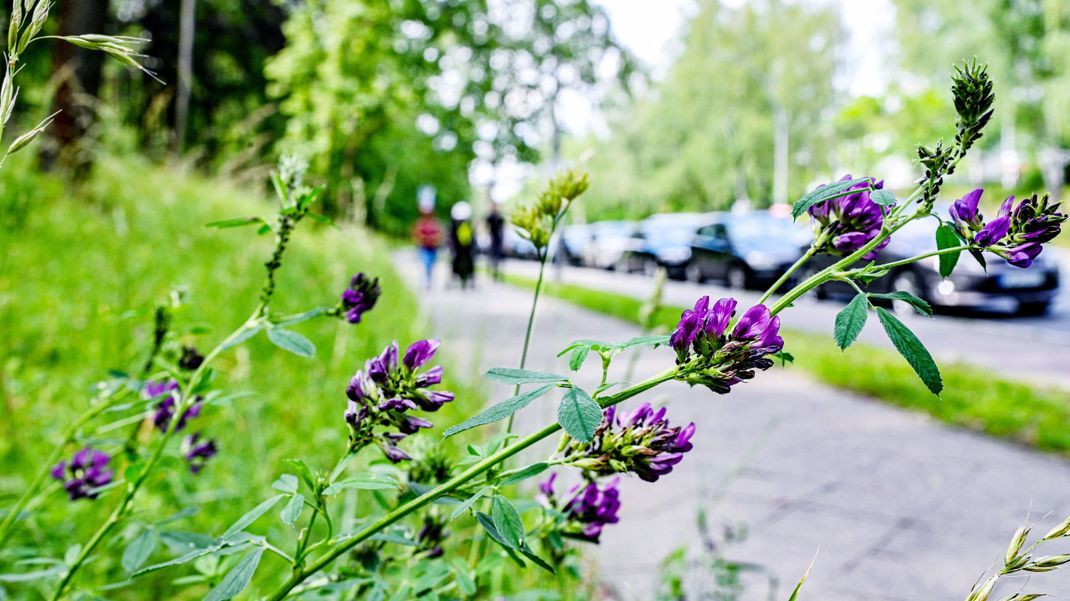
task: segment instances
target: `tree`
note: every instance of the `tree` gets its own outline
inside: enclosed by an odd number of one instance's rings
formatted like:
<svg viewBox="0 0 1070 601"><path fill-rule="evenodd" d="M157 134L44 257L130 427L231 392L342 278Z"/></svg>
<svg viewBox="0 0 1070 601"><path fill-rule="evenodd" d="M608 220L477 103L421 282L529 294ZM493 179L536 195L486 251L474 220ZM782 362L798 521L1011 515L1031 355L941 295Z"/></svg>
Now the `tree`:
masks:
<svg viewBox="0 0 1070 601"><path fill-rule="evenodd" d="M827 150L832 108L839 99L831 79L837 66L836 49L842 36L841 27L833 9L767 0L732 8L717 0L702 0L693 19L687 25L682 53L653 93L615 120L613 136L600 146L592 168L596 175L588 201L613 213L639 216L662 210L710 210L729 206L735 199L748 198L760 206L773 201L773 174L778 163L783 170L777 191L781 199L801 192L816 174L826 175L831 156Z"/></svg>
<svg viewBox="0 0 1070 601"><path fill-rule="evenodd" d="M287 45L268 65L271 96L278 98L287 122L284 146L303 146L326 177L328 210L336 214L358 214L379 227L400 227L414 211L416 188L425 185L452 192L448 200L458 200L471 193L467 188L468 166L476 157L492 165L507 158L522 162L535 162L541 143L560 139L561 128L555 112L558 95L566 88L592 90L603 83L599 69L612 55L620 59L608 70L617 82L631 68L632 62L613 40L604 13L587 0L531 1L508 0L492 3L469 0L313 0L294 10L285 26ZM412 153L462 168L451 174L429 169L403 170L403 153ZM376 204L370 190L379 190L387 199Z"/></svg>

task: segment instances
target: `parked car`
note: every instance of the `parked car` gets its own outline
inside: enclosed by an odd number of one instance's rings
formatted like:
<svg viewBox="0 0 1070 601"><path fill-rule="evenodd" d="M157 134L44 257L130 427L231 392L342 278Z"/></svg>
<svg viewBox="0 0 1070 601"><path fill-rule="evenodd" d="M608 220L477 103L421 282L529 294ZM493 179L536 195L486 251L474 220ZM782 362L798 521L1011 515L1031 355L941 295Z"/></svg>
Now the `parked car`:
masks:
<svg viewBox="0 0 1070 601"><path fill-rule="evenodd" d="M506 256L514 258L532 260L537 259L538 255L535 246L528 240L519 235L513 227L509 226L505 227L504 244L504 251Z"/></svg>
<svg viewBox="0 0 1070 601"><path fill-rule="evenodd" d="M716 213L708 224L699 229L691 247L691 257L685 269L687 278L697 283L710 279L722 280L728 287L739 289L765 287L775 281L801 256L810 239L810 233L790 220L764 212L750 212L745 214Z"/></svg>
<svg viewBox="0 0 1070 601"><path fill-rule="evenodd" d="M634 242L631 236L636 231L636 223L628 221L605 221L589 224L589 228L591 236L590 240L584 251L583 263L587 266L612 270L618 267L625 252L633 246Z"/></svg>
<svg viewBox="0 0 1070 601"><path fill-rule="evenodd" d="M986 254L987 271L969 254L963 252L952 275L945 279L940 277L936 257L901 268L878 280L869 287L870 291L884 293L899 290L907 291L925 300L935 307L945 309L964 309L973 311L1011 313L1036 316L1046 314L1059 291L1059 267L1046 255L1042 255L1027 269L1013 267L995 255ZM887 247L878 252L877 263L893 261L935 250L935 220L920 220L911 223L895 234ZM830 282L816 289L818 298L850 299L857 292L841 282ZM834 262L835 257L820 257L809 269L810 273Z"/></svg>
<svg viewBox="0 0 1070 601"><path fill-rule="evenodd" d="M551 257L556 262L563 262L575 266L583 266L585 255L593 237L590 227L585 224L571 224L560 229L559 235L555 236L557 242L552 246Z"/></svg>
<svg viewBox="0 0 1070 601"><path fill-rule="evenodd" d="M632 236L633 243L623 254L621 260L621 269L628 272L641 272L651 276L659 266L666 269L669 277L683 280L691 257L692 244L700 228L710 223L713 218L710 214L690 213L654 215L642 221Z"/></svg>

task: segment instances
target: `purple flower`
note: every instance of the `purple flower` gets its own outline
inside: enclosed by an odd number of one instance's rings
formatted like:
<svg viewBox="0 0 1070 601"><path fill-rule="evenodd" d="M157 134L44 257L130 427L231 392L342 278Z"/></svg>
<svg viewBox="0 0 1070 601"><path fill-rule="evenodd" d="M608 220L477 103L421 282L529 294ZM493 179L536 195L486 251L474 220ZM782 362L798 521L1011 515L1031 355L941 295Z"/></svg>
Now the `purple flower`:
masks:
<svg viewBox="0 0 1070 601"><path fill-rule="evenodd" d="M208 460L218 453L217 445L214 439L201 438L201 432L196 432L186 437L183 441L182 449L190 471L195 474L201 472Z"/></svg>
<svg viewBox="0 0 1070 601"><path fill-rule="evenodd" d="M694 448L690 441L696 429L693 423L685 427L673 427L666 416L666 407L655 410L649 403L644 403L630 413L618 415L615 408L611 406L604 411L604 417L591 442L583 443L573 440L564 450L566 463L597 475L632 472L645 481L653 482L666 475L682 460L684 454Z"/></svg>
<svg viewBox="0 0 1070 601"><path fill-rule="evenodd" d="M396 340L378 356L366 361L364 368L353 376L346 389L347 404L344 416L350 431L349 441L350 449L354 450L376 442L390 461L396 462L409 459L409 455L397 447L398 442L421 429L432 427L432 423L425 419L411 416L405 412L419 410L433 412L454 399L453 392L430 389L442 381L443 367L435 365L419 372L435 355L440 344L438 340L419 340L409 347L399 363L399 349Z"/></svg>
<svg viewBox="0 0 1070 601"><path fill-rule="evenodd" d="M99 495L98 489L110 483L113 478L113 473L108 467L110 458L106 453L89 447L85 447L79 451L68 461L61 461L52 468L51 476L62 483L71 501L83 498L94 499Z"/></svg>
<svg viewBox="0 0 1070 601"><path fill-rule="evenodd" d="M441 342L435 338L429 340L420 340L412 344L408 349L403 360L404 365L410 370L416 369L424 364L434 356Z"/></svg>
<svg viewBox="0 0 1070 601"><path fill-rule="evenodd" d="M418 533L416 538L422 548L427 551L426 558L437 558L444 554L442 543L449 534L445 529L445 525L441 520L429 515L424 518L424 525Z"/></svg>
<svg viewBox="0 0 1070 601"><path fill-rule="evenodd" d="M380 295L380 290L378 278L370 278L361 272L352 277L348 288L341 293L341 308L345 318L349 323L354 324L360 323L362 316L374 307Z"/></svg>
<svg viewBox="0 0 1070 601"><path fill-rule="evenodd" d="M824 240L819 250L839 254L850 254L868 244L880 234L884 224L885 208L871 199L871 189L883 189L883 181L876 181L872 178L866 178L846 190L858 190L853 193L816 204L808 209L819 241ZM889 240L887 238L864 257L868 259L875 257L876 251L886 246ZM847 181L853 179L849 174L839 181Z"/></svg>
<svg viewBox="0 0 1070 601"><path fill-rule="evenodd" d="M145 399L159 399L153 414L153 423L159 431L166 432L174 416L179 394L179 386L177 381L172 379L145 382L142 392ZM182 430L190 419L198 417L203 407L203 402L202 398L196 398L192 404L181 415L175 427L176 432Z"/></svg>
<svg viewBox="0 0 1070 601"><path fill-rule="evenodd" d="M693 308L683 311L680 321L670 337L670 344L677 353L677 363L682 367L679 379L693 384L700 383L719 393L727 393L732 385L753 377L756 370L768 369L774 364L765 356L782 350L785 341L779 336L780 320L763 305L752 306L740 318L729 336L728 326L737 306L735 299L727 298L716 301L710 309L709 297L701 297Z"/></svg>
<svg viewBox="0 0 1070 601"><path fill-rule="evenodd" d="M555 496L554 486L556 478L556 473L538 485L545 503L563 514L565 522L561 526L561 533L567 536L598 544L603 529L606 525L619 523L618 513L621 505L619 498L619 477L611 480L603 486L599 486L597 482L590 482L582 486L575 486L570 489L563 507L558 505L559 501Z"/></svg>
<svg viewBox="0 0 1070 601"><path fill-rule="evenodd" d="M1059 212L1059 203L1050 204L1047 195L1040 199L1036 194L1014 205L1015 198L1011 196L1005 199L996 217L992 221L985 223L977 208L982 193L982 189L977 189L955 202L952 207L950 213L958 232L963 238L1000 256L1016 267L1029 267L1043 249L1042 244L1053 239L1060 233L1062 224L1066 221L1068 216Z"/></svg>

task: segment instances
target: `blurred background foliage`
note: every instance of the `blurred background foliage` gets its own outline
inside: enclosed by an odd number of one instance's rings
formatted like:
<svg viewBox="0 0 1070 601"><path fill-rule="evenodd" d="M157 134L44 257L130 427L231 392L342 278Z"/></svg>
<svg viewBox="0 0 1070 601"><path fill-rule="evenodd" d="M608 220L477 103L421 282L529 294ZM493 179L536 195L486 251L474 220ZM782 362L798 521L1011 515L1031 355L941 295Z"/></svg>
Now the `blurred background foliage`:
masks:
<svg viewBox="0 0 1070 601"><path fill-rule="evenodd" d="M851 90L849 28L835 2L694 0L664 68L654 74L617 39L604 4L591 0L70 0L62 2L50 27L65 32L99 31L147 37L149 62L165 84L62 47L30 57L25 80L40 82L23 92L19 126L25 129L55 108L65 109L49 141L40 146L42 162L83 178L97 150L136 151L155 160L174 160L241 181L262 181L265 166L286 149L303 149L327 190L327 211L399 236L409 231L420 188L434 189L440 209L465 198L483 207L492 195L502 200L518 187L500 184L588 156L594 185L584 207L586 219L642 216L656 211L720 209L741 200L757 207L792 199L821 180L841 176L848 166L889 177L895 185L909 184L913 147L948 135L947 71L955 63L972 56L989 63L1000 90L996 121L961 178L1022 192L1042 187L1062 191L1070 152L1070 6L1060 0L893 0L895 21L879 44L888 46L886 86L871 92ZM604 127L570 128L565 114L575 94L585 97Z"/></svg>

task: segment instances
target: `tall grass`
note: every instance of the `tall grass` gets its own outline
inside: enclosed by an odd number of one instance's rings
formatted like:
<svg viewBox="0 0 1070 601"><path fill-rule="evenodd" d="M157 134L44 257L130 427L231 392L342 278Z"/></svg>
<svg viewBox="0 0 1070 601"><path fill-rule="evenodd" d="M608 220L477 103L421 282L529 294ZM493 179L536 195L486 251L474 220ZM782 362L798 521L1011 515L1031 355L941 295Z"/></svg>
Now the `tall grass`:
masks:
<svg viewBox="0 0 1070 601"><path fill-rule="evenodd" d="M32 165L13 161L0 173L0 453L0 508L17 496L64 426L87 405L90 386L110 369L133 371L143 362L151 334L152 310L176 286L185 290L186 303L176 314L175 325L187 342L206 350L243 320L255 304L272 240L247 229L219 231L203 227L208 221L252 214L270 216L275 209L259 192L133 161L102 158L90 180L75 191L52 177L33 175ZM329 468L346 444L344 388L355 369L395 337L402 345L425 335L415 300L393 269L383 242L360 229L307 224L296 233L280 275L275 311L281 314L332 304L352 273L362 270L381 277L383 294L378 307L357 327L322 318L295 326L319 348L315 360L301 359L276 348L261 337L223 356L216 385L249 395L208 411L195 425L219 440L221 452L198 477L188 476L177 458L138 500L134 520L154 521L191 502L200 506L200 513L175 525L179 529L215 535L266 496L288 457ZM15 537L26 553L62 557L66 545L86 538L113 503L106 495L96 502L70 503L58 491ZM454 379L444 387L458 391L458 399L432 418L441 427L455 423L482 403ZM173 573L145 579L137 590L112 594L161 599ZM104 433L97 443L118 442L128 430ZM102 554L122 553L121 535ZM121 573L103 575L110 581L124 580Z"/></svg>

